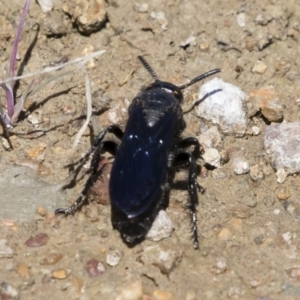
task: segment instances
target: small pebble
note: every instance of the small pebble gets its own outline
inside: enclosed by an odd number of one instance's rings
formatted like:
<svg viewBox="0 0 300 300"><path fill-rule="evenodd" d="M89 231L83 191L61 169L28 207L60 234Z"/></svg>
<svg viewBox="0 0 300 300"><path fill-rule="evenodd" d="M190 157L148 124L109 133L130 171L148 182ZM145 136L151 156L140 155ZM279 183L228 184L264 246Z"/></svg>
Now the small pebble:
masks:
<svg viewBox="0 0 300 300"><path fill-rule="evenodd" d="M216 265L213 271L214 271L215 274L220 274L224 273L227 269L227 266L225 258L218 258L218 261L217 259Z"/></svg>
<svg viewBox="0 0 300 300"><path fill-rule="evenodd" d="M252 130L253 135L257 136L258 135L259 135L261 131L259 127L255 126L254 126L251 128Z"/></svg>
<svg viewBox="0 0 300 300"><path fill-rule="evenodd" d="M173 293L172 293L168 291L157 289L155 291L154 289L152 296L153 294L154 300L173 300L174 298L174 297Z"/></svg>
<svg viewBox="0 0 300 300"><path fill-rule="evenodd" d="M37 214L41 216L41 217L45 217L47 215L47 211L45 207L38 207L37 212Z"/></svg>
<svg viewBox="0 0 300 300"><path fill-rule="evenodd" d="M273 206L275 201L274 197L270 196L266 196L264 199L264 201L263 201L265 206L267 207L271 207Z"/></svg>
<svg viewBox="0 0 300 300"><path fill-rule="evenodd" d="M165 30L167 30L168 20L166 18L165 13L161 11L156 12L152 11L154 12L151 12L150 16L154 19L158 20L159 24L160 24L162 29Z"/></svg>
<svg viewBox="0 0 300 300"><path fill-rule="evenodd" d="M209 47L209 44L205 41L199 43L199 47L200 51L204 52L208 51Z"/></svg>
<svg viewBox="0 0 300 300"><path fill-rule="evenodd" d="M262 244L265 239L263 234L260 235L254 238L254 242L258 245Z"/></svg>
<svg viewBox="0 0 300 300"><path fill-rule="evenodd" d="M237 22L240 27L244 27L246 24L246 14L242 12L241 14L240 12L237 16Z"/></svg>
<svg viewBox="0 0 300 300"><path fill-rule="evenodd" d="M54 4L54 0L37 0L37 1L39 4L42 10L45 14L49 12L53 9Z"/></svg>
<svg viewBox="0 0 300 300"><path fill-rule="evenodd" d="M33 237L30 237L25 243L26 246L29 247L39 247L43 246L47 244L48 240L49 239L47 234L43 233L40 233Z"/></svg>
<svg viewBox="0 0 300 300"><path fill-rule="evenodd" d="M91 259L87 262L86 267L86 269L88 273L90 278L98 277L105 273L105 268L104 264L96 259Z"/></svg>
<svg viewBox="0 0 300 300"><path fill-rule="evenodd" d="M200 127L201 133L199 137L199 143L205 148L203 149L210 148L214 148L218 146L222 141L221 135L218 130L217 126L212 126L212 127L208 129L204 127L205 128L201 128Z"/></svg>
<svg viewBox="0 0 300 300"><path fill-rule="evenodd" d="M300 280L300 267L297 266L297 267L290 268L286 270L285 271L285 272L292 280L297 281L299 282Z"/></svg>
<svg viewBox="0 0 300 300"><path fill-rule="evenodd" d="M286 244L291 245L292 243L292 236L291 232L286 232L281 235L283 239Z"/></svg>
<svg viewBox="0 0 300 300"><path fill-rule="evenodd" d="M155 246L150 246L145 248L143 252L141 257L142 261L147 262L147 264L152 265L153 265L159 268L162 274L166 274L169 275L177 266L180 262L182 258L182 249L178 247L167 248L165 247L161 247L157 245L153 245Z"/></svg>
<svg viewBox="0 0 300 300"><path fill-rule="evenodd" d="M57 263L59 261L60 261L63 256L61 253L49 253L48 255L41 260L40 264L45 265L53 265Z"/></svg>
<svg viewBox="0 0 300 300"><path fill-rule="evenodd" d="M249 93L249 102L254 106L252 114L256 111L260 110L263 116L270 122L281 122L283 118L283 108L279 103L279 97L276 91L273 86L267 86L261 88L257 90L254 90Z"/></svg>
<svg viewBox="0 0 300 300"><path fill-rule="evenodd" d="M109 232L106 230L105 229L101 229L100 232L100 236L103 238L105 238L109 236Z"/></svg>
<svg viewBox="0 0 300 300"><path fill-rule="evenodd" d="M160 210L151 228L147 234L146 238L151 240L154 241L159 241L166 238L170 237L174 229L172 222L165 211L164 210Z"/></svg>
<svg viewBox="0 0 300 300"><path fill-rule="evenodd" d="M267 69L267 67L265 63L263 61L259 60L258 59L252 69L252 71L253 73L264 74Z"/></svg>
<svg viewBox="0 0 300 300"><path fill-rule="evenodd" d="M284 203L284 207L288 213L290 213L294 218L299 219L300 217L300 204L295 202L288 202L288 201Z"/></svg>
<svg viewBox="0 0 300 300"><path fill-rule="evenodd" d="M274 215L279 215L281 211L279 210L281 209L276 209L273 211Z"/></svg>
<svg viewBox="0 0 300 300"><path fill-rule="evenodd" d="M114 266L118 265L122 257L122 252L118 250L112 250L110 251L109 251L106 257L106 263L110 266L114 267Z"/></svg>
<svg viewBox="0 0 300 300"><path fill-rule="evenodd" d="M209 165L217 168L220 167L220 163L221 157L217 149L212 148L208 148L202 156L203 160Z"/></svg>
<svg viewBox="0 0 300 300"><path fill-rule="evenodd" d="M236 175L240 175L248 173L250 169L249 163L242 157L237 157L232 160L234 172Z"/></svg>
<svg viewBox="0 0 300 300"><path fill-rule="evenodd" d="M13 256L14 252L10 247L5 244L7 244L7 240L5 239L0 239L0 258L9 258Z"/></svg>
<svg viewBox="0 0 300 300"><path fill-rule="evenodd" d="M226 241L231 239L233 235L231 231L227 228L226 227L222 228L218 235L218 238L221 240Z"/></svg>
<svg viewBox="0 0 300 300"><path fill-rule="evenodd" d="M130 300L141 299L143 295L143 287L142 282L138 280L138 281L129 282L121 291L117 296L115 299L118 300Z"/></svg>
<svg viewBox="0 0 300 300"><path fill-rule="evenodd" d="M257 164L255 165L250 167L250 176L253 181L255 181L262 180L264 177L264 173L260 166Z"/></svg>
<svg viewBox="0 0 300 300"><path fill-rule="evenodd" d="M280 200L287 200L291 195L290 190L288 188L284 188L282 189L278 192L277 197Z"/></svg>
<svg viewBox="0 0 300 300"><path fill-rule="evenodd" d="M147 3L144 3L140 4L136 4L137 11L140 13L147 13L149 9L149 4Z"/></svg>
<svg viewBox="0 0 300 300"><path fill-rule="evenodd" d="M71 282L72 286L72 290L73 289L75 293L79 294L83 294L85 290L84 287L85 289L85 283L84 279L77 277L73 277L75 278L72 278Z"/></svg>
<svg viewBox="0 0 300 300"><path fill-rule="evenodd" d="M285 168L279 168L276 173L277 178L277 182L281 184L284 183L288 175L288 173L283 169Z"/></svg>
<svg viewBox="0 0 300 300"><path fill-rule="evenodd" d="M9 143L7 139L3 138L2 139L2 145L5 150L10 150L11 148Z"/></svg>
<svg viewBox="0 0 300 300"><path fill-rule="evenodd" d="M66 105L65 107L64 105L63 111L64 115L69 115L74 116L76 113L76 109L74 105ZM86 55L84 52L84 56L85 54L86 56L90 54L92 53L87 53Z"/></svg>
<svg viewBox="0 0 300 300"><path fill-rule="evenodd" d="M185 300L197 300L197 298L196 293L192 291L188 291L186 295L186 296Z"/></svg>
<svg viewBox="0 0 300 300"><path fill-rule="evenodd" d="M28 265L24 263L20 263L19 265L18 263L17 270L16 268L17 273L23 277L28 278L30 277L30 271Z"/></svg>
<svg viewBox="0 0 300 300"><path fill-rule="evenodd" d="M10 219L3 219L2 222L3 225L7 227L14 227L16 224L14 220Z"/></svg>
<svg viewBox="0 0 300 300"><path fill-rule="evenodd" d="M56 279L64 279L68 277L70 275L71 271L67 269L56 269L58 270L53 270L51 273L52 277Z"/></svg>
<svg viewBox="0 0 300 300"><path fill-rule="evenodd" d="M18 290L6 282L4 281L3 280L0 284L0 299L3 300L8 300L13 299L11 300L16 300L20 299Z"/></svg>

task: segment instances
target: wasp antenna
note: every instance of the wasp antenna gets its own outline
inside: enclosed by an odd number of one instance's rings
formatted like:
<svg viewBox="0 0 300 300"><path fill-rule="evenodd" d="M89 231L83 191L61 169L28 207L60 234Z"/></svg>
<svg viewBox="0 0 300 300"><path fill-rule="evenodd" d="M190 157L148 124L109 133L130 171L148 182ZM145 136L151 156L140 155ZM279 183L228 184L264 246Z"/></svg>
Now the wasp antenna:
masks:
<svg viewBox="0 0 300 300"><path fill-rule="evenodd" d="M142 56L138 56L138 58L146 69L151 75L154 78L152 79L158 80L158 76L157 75L148 63Z"/></svg>
<svg viewBox="0 0 300 300"><path fill-rule="evenodd" d="M219 67L218 69L214 69L207 72L201 75L200 75L193 79L188 83L184 85L179 86L178 88L181 90L182 90L192 85L197 82L202 80L217 73L221 72L221 70Z"/></svg>

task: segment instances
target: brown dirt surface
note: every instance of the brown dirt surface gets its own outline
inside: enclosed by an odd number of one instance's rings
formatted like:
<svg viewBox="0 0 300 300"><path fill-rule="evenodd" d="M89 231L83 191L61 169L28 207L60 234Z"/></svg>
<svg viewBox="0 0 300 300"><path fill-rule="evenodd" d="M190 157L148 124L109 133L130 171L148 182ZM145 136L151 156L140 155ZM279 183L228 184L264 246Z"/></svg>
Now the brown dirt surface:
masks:
<svg viewBox="0 0 300 300"><path fill-rule="evenodd" d="M193 250L188 213L183 207L189 197L186 190L172 189L167 213L173 223L174 231L169 238L156 242L146 240L132 249L127 247L112 226L106 188L110 167L105 168L102 189L100 197L69 217L55 216L53 211L59 207L67 207L78 197L87 179L89 164L84 166L78 175L76 185L62 191L61 187L68 177L71 149L76 135L85 120L86 106L84 75L80 67L70 67L67 74L43 87L40 91L29 98L10 138L14 150L7 151L7 143L1 132L0 163L0 295L1 299L142 299L156 300L165 299L195 300L200 299L300 299L300 236L299 175L288 176L284 183L279 184L263 148L263 133L268 122L259 113L249 119L249 127L254 125L260 128L260 134L237 137L221 134L222 140L217 150L230 153L241 148L248 163L262 171L262 176L255 180L249 174L235 175L230 160L217 170L204 169L197 181L205 188L205 194L199 194L200 202L197 215L200 234L200 250ZM180 85L200 74L215 68L223 69L218 77L238 87L247 94L259 88L272 85L283 109L284 121L299 121L299 74L300 4L296 1L244 1L154 0L146 2L128 0L78 1L57 0L52 11L45 15L36 1L32 1L19 48L18 66L23 74L37 71L65 59L72 60L94 51L105 50L103 55L86 64L92 88L93 115L91 124L82 137L73 158L78 161L90 148L92 139L100 130L115 122L124 128L128 117L127 109L131 101L143 87L152 82L150 76L137 59L138 54L144 56L162 80ZM15 31L21 14L23 1L1 0L0 11L0 76L5 78ZM192 110L184 116L187 124L183 136L200 136L200 126L212 124L198 118ZM183 111L191 107L201 82L186 89ZM85 13L91 21L100 12L107 17L102 25L86 25L81 16ZM30 83L30 78L19 81L17 96L21 95ZM35 86L51 75L34 76ZM5 93L0 90L1 101L4 105Z"/></svg>

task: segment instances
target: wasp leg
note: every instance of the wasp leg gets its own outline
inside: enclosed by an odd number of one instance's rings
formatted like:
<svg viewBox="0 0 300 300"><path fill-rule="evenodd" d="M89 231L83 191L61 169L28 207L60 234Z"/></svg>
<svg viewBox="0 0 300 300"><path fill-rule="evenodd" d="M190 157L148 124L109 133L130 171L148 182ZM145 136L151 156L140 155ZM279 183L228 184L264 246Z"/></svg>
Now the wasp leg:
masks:
<svg viewBox="0 0 300 300"><path fill-rule="evenodd" d="M200 149L200 145L197 139L190 137L192 138L187 138L181 141L178 145L175 151L174 167L185 167L189 169L188 184L189 202L186 207L190 210L192 227L192 233L194 244L194 248L197 249L199 248L199 240L197 222L197 210L196 208L199 202L197 190L203 193L204 192L204 188L200 186L197 182L198 168L196 162L196 157L199 153ZM195 146L195 149L190 153L185 149L191 146Z"/></svg>
<svg viewBox="0 0 300 300"><path fill-rule="evenodd" d="M73 213L83 206L83 205L87 200L88 193L90 189L96 181L101 174L102 170L98 170L100 159L100 155L104 147L107 142L114 144L116 149L119 148L117 144L111 141L102 141L107 133L112 133L121 140L123 134L122 130L116 125L112 125L101 131L95 140L91 149L87 153L84 157L87 157L93 153L92 159L90 165L90 175L80 195L75 202L75 203L68 208L64 209L65 208L59 208L55 210L55 214L63 214L67 215Z"/></svg>

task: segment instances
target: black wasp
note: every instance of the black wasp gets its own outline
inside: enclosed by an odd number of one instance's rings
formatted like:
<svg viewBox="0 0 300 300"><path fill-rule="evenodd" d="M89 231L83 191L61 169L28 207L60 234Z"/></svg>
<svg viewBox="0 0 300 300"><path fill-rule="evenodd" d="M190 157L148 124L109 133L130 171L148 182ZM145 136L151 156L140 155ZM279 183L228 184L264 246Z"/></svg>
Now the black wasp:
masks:
<svg viewBox="0 0 300 300"><path fill-rule="evenodd" d="M133 245L144 239L160 209L164 209L168 206L170 186L173 180L176 168L184 166L188 168L188 186L189 200L188 207L191 213L192 231L195 249L199 247L196 211L198 200L197 189L202 190L196 181L197 173L196 157L199 153L200 146L197 138L191 137L182 139L180 136L186 125L184 120L181 105L183 98L182 90L207 77L218 73L221 69L214 69L195 78L185 85L177 86L168 82L160 81L157 75L143 57L138 57L155 81L134 98L129 108L129 118L124 132L116 125L112 125L103 130L95 140L89 154L94 152L91 162L91 174L80 196L72 206L66 209L58 208L55 213L69 214L74 212L86 202L89 190L99 176L98 167L100 159L100 155L108 141L103 140L107 133L113 133L122 143L115 145L116 153L110 177L109 192L111 203L111 217L113 227L119 231L124 241L128 244ZM190 153L188 149L194 145L194 150Z"/></svg>

